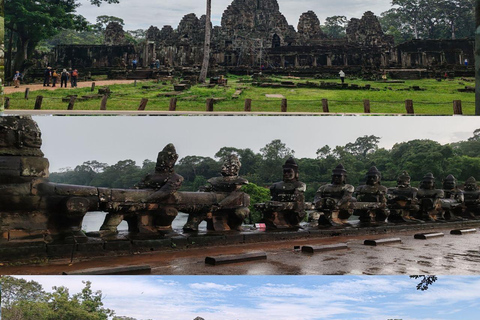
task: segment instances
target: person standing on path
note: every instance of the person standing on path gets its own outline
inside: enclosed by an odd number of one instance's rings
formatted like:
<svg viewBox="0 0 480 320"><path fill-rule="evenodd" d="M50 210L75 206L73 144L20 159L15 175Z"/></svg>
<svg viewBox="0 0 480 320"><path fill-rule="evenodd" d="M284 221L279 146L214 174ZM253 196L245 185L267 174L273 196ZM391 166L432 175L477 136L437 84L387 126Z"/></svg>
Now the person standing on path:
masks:
<svg viewBox="0 0 480 320"><path fill-rule="evenodd" d="M44 72L44 81L43 86L50 86L50 79L52 75L51 67L47 67Z"/></svg>
<svg viewBox="0 0 480 320"><path fill-rule="evenodd" d="M56 85L58 78L58 74L56 69L54 69L52 73L52 87L56 87Z"/></svg>
<svg viewBox="0 0 480 320"><path fill-rule="evenodd" d="M343 70L340 70L339 74L342 84L344 84L345 76L345 74Z"/></svg>
<svg viewBox="0 0 480 320"><path fill-rule="evenodd" d="M72 87L77 87L78 71L77 69L74 69L71 74L71 76L72 80L71 78Z"/></svg>
<svg viewBox="0 0 480 320"><path fill-rule="evenodd" d="M22 79L22 76L20 72L18 71L17 70L13 77L14 84L15 88L19 88L20 84L20 80Z"/></svg>
<svg viewBox="0 0 480 320"><path fill-rule="evenodd" d="M69 76L69 74L66 69L63 69L62 73L61 74L61 86L62 88L64 84L66 89L67 87L67 83Z"/></svg>

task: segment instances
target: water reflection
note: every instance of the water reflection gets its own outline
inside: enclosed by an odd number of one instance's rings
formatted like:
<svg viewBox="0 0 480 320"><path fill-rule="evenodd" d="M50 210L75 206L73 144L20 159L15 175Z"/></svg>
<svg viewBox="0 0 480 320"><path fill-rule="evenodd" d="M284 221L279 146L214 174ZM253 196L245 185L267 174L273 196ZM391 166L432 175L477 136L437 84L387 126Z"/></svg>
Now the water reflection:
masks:
<svg viewBox="0 0 480 320"><path fill-rule="evenodd" d="M100 228L105 218L106 214L105 212L90 212L85 215L83 220L82 229L86 232L99 231ZM183 213L179 212L172 224L172 228L175 230L181 230L187 221L188 214ZM128 230L128 226L126 222L127 221L123 221L118 227L118 231L124 231ZM199 227L199 231L206 231L206 223L202 222Z"/></svg>

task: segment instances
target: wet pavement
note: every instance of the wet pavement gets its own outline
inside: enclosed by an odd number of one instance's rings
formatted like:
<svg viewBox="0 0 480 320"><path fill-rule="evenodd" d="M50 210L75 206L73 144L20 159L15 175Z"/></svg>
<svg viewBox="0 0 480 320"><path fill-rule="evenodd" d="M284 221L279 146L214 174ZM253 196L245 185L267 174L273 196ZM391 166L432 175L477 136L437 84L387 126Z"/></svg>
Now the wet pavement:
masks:
<svg viewBox="0 0 480 320"><path fill-rule="evenodd" d="M405 274L468 275L479 273L480 251L480 232L461 235L451 235L450 231L455 228L440 225L434 229L423 232L443 232L444 236L424 240L414 239L414 235L422 231L416 230L403 230L387 234L342 236L232 245L228 246L204 247L128 255L119 257L102 257L87 261L78 259L49 261L49 264L0 266L0 274L57 274L94 268L109 268L125 266L150 265L152 274L173 275L338 275L348 274L383 275ZM237 255L259 251L266 252L268 259L262 260L213 266L204 264L206 256L229 255ZM312 245L329 245L347 242L349 249L336 251L308 254L294 249L295 246ZM401 238L402 243L368 246L363 244L365 239Z"/></svg>

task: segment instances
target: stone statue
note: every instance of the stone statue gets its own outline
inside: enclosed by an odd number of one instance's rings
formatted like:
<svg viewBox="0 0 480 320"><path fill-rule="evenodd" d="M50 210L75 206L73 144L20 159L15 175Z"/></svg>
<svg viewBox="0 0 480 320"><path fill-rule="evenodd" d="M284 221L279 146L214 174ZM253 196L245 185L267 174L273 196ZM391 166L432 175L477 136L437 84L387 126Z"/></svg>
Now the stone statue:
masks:
<svg viewBox="0 0 480 320"><path fill-rule="evenodd" d="M306 217L304 192L306 191L306 184L298 180L298 165L294 159L290 157L283 166L283 180L273 184L270 188L271 201L256 206L263 214L263 221L266 225L267 229L290 228L298 228L300 223Z"/></svg>
<svg viewBox="0 0 480 320"><path fill-rule="evenodd" d="M440 200L444 198L444 194L443 190L439 189L435 189L435 179L432 173L427 173L423 178L423 179L418 190L417 196L419 203L419 211L416 217L425 221L444 221L443 211L441 207L441 202Z"/></svg>
<svg viewBox="0 0 480 320"><path fill-rule="evenodd" d="M463 220L461 217L463 209L464 196L463 191L458 188L457 185L456 179L453 175L449 174L443 181L444 199L441 200L442 208L444 212L444 218L447 220Z"/></svg>
<svg viewBox="0 0 480 320"><path fill-rule="evenodd" d="M123 220L127 221L129 227L129 231L143 233L155 233L159 231L167 231L171 230L171 224L179 212L173 204L179 200L175 198L177 192L182 185L183 177L174 172L174 166L178 158L178 155L173 144L168 144L162 151L158 153L155 172L144 177L141 182L136 185L136 189L145 189L154 190L152 194L138 193L145 197L137 205L133 204L127 207L122 207L112 206L107 209L108 213L103 224L100 229L102 234L117 233L117 227ZM163 205L155 209L153 204L146 210L142 204L143 202L148 203L169 203L172 205Z"/></svg>
<svg viewBox="0 0 480 320"><path fill-rule="evenodd" d="M381 174L375 166L372 166L366 174L366 184L358 187L355 191L355 198L357 199L356 208L354 214L359 216L359 220L363 223L378 222L384 222L389 214L386 204L386 200L387 188L380 183L381 178Z"/></svg>
<svg viewBox="0 0 480 320"><path fill-rule="evenodd" d="M50 183L48 179L49 175L49 163L40 149L42 144L41 133L36 123L28 116L5 116L0 118L0 187L2 191L0 197L0 212L1 222L0 227L1 241L20 241L24 240L44 242L65 241L75 238L77 242L86 241L86 235L81 231L83 216L89 210L98 210L99 205L97 188Z"/></svg>
<svg viewBox="0 0 480 320"><path fill-rule="evenodd" d="M480 214L480 189L477 185L476 179L473 177L469 177L465 182L463 191L464 193L464 202L465 206L464 217L475 219L477 218L475 216Z"/></svg>
<svg viewBox="0 0 480 320"><path fill-rule="evenodd" d="M332 172L332 180L331 184L323 185L317 191L314 200L315 208L320 214L318 223L319 227L326 226L339 226L348 224L347 221L353 212L356 200L353 196L354 188L352 185L346 184L346 178L347 172L341 163Z"/></svg>
<svg viewBox="0 0 480 320"><path fill-rule="evenodd" d="M240 191L242 186L248 184L248 181L238 175L241 167L241 163L236 155L232 154L225 158L221 171L221 176L212 178L207 181L209 183L200 190L204 192L211 192L224 194L225 198L212 206L208 212L202 211L193 213L189 215L188 220L184 227L184 231L198 231L198 225L204 220L207 220L207 230L223 231L232 230L241 230L241 225L250 212L248 207L250 203L250 197L245 193Z"/></svg>
<svg viewBox="0 0 480 320"><path fill-rule="evenodd" d="M411 178L407 171L403 171L397 178L397 186L394 188L389 188L387 192L387 203L390 213L387 221L396 223L401 222L413 222L420 223L424 221L415 218L419 209L417 198L418 189L411 186L410 184Z"/></svg>

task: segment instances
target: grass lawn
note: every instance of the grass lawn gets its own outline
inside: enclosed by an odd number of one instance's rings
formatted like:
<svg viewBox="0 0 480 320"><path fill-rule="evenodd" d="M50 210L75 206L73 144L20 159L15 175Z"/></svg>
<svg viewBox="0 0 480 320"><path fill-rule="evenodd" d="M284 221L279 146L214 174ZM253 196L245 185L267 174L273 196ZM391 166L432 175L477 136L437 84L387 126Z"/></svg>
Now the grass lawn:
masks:
<svg viewBox="0 0 480 320"><path fill-rule="evenodd" d="M413 100L415 114L449 115L453 114L453 100L462 100L463 114L474 114L475 106L475 94L457 91L467 86L474 86L474 79L467 81L460 79L453 79L440 82L434 79L414 80L407 80L403 83L386 83L353 79L347 79L345 83L363 86L369 84L374 90L352 90L309 88L300 87L294 88L266 88L255 86L248 82L249 77L240 77L229 75L227 87L217 86L213 88L194 86L178 95L177 106L177 111L204 111L206 98L217 98L214 107L214 111L244 111L244 99L252 99L252 112L280 112L281 98L269 98L265 95L282 95L288 100L288 112L320 112L322 108L322 99L328 99L330 113L363 113L363 100L369 99L372 113L405 113L405 99ZM174 91L171 83L164 84L151 81L137 82L136 88L133 84L123 85L110 85L112 93L107 103L107 110L137 110L142 98L149 98L146 110L168 110L170 98L158 95ZM66 109L68 102L62 102L62 98L69 94L75 94L79 96L92 94L89 87L76 89L48 91L44 90L31 92L29 101L24 99L24 93L20 92L6 95L10 98L10 109L33 109L35 102L35 96L40 95L44 96L42 109ZM75 102L75 110L99 110L101 98L96 99ZM298 83L312 82L318 84L322 81L339 83L339 79L294 79L278 77L273 77L266 82L292 81ZM241 88L242 92L237 99L232 97L237 89ZM413 91L412 86L419 86L424 91ZM141 88L146 85L150 88Z"/></svg>

